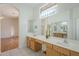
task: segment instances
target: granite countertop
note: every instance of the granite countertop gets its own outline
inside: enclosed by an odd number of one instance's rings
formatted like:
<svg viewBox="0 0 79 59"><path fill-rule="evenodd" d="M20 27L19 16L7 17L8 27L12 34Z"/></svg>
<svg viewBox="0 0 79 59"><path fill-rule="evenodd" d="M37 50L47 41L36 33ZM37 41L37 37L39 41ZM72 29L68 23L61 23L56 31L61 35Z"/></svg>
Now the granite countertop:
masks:
<svg viewBox="0 0 79 59"><path fill-rule="evenodd" d="M39 40L52 44L65 48L73 51L79 52L79 41L77 40L66 39L67 43L64 43L64 39L63 38L51 37L47 39L46 40L45 36L41 35L37 35L29 34L27 36L35 38L38 40Z"/></svg>

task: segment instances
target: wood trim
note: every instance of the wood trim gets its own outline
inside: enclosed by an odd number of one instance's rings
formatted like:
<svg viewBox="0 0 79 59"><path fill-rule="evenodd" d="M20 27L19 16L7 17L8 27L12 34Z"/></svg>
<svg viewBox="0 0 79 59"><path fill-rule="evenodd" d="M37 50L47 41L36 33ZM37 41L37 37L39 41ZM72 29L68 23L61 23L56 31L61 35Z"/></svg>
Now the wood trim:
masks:
<svg viewBox="0 0 79 59"><path fill-rule="evenodd" d="M18 36L12 36L14 37L2 38L1 39L1 52L2 52L16 48L18 48L19 43L19 39Z"/></svg>
<svg viewBox="0 0 79 59"><path fill-rule="evenodd" d="M11 37L1 38L1 40L4 39L8 39L19 38L19 36L13 36Z"/></svg>

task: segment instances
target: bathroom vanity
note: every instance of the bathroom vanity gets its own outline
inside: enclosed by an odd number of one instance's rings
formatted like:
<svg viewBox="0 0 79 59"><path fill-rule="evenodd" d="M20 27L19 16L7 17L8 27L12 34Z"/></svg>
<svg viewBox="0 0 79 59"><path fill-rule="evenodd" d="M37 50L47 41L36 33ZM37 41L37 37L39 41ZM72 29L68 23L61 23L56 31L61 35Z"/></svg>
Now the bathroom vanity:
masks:
<svg viewBox="0 0 79 59"><path fill-rule="evenodd" d="M38 52L41 48L42 50L44 46L42 45L45 45L46 46L44 50L46 51L46 55L49 56L79 56L79 7L75 6L77 5L73 5L65 4L66 5L64 6L63 5L64 4L49 4L51 3L47 4L46 6L40 7L40 14L39 12L40 16L40 20L39 24L42 26L38 26L36 27L40 29L37 31L36 31L38 34L36 35L33 34L35 33L30 31L30 33L34 33L31 35L27 35L27 47L31 48L33 50L37 49ZM40 33L37 32L41 31L40 32L41 35L37 35ZM49 37L48 36L50 37L48 38L47 40L45 36ZM65 7L66 6L68 6L69 5L69 9L68 7ZM35 29L37 28L33 29L33 30L37 30ZM39 46L39 48L35 48L37 47ZM33 46L35 47L30 47ZM50 7L47 7L48 6ZM73 7L74 6L76 7ZM31 27L30 28L31 30Z"/></svg>
<svg viewBox="0 0 79 59"><path fill-rule="evenodd" d="M27 47L33 50L34 51L39 51L42 47L42 43L38 42L36 38L31 37L27 37Z"/></svg>
<svg viewBox="0 0 79 59"><path fill-rule="evenodd" d="M46 44L46 54L44 55L49 56L79 56L79 49L78 46L79 48L78 44L79 44L77 41L73 40L68 40L68 43L64 43L63 40L65 39L59 38L54 37L47 39L43 36L39 35L35 36L31 35L27 35L26 39L27 41L27 47L33 50L33 51L37 51L36 52L41 50L42 49L42 45L45 44ZM70 42L70 43L69 44L69 42Z"/></svg>

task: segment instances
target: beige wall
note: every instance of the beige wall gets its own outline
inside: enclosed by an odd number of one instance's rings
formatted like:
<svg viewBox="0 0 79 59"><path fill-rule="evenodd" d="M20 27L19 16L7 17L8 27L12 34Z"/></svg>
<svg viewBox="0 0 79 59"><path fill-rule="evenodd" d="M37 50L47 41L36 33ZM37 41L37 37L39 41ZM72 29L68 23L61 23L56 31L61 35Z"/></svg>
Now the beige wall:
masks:
<svg viewBox="0 0 79 59"><path fill-rule="evenodd" d="M5 38L14 36L18 36L18 26L19 28L18 23L18 18L6 18L2 20L1 23L1 38Z"/></svg>

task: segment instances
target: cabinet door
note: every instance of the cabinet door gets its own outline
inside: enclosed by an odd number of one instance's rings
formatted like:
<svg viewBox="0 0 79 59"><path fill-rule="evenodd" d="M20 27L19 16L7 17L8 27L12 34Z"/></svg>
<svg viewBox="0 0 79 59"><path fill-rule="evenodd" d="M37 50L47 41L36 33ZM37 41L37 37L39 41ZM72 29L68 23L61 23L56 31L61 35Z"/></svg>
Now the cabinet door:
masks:
<svg viewBox="0 0 79 59"><path fill-rule="evenodd" d="M57 51L63 56L69 56L70 55L70 51L67 49L54 45L53 44L53 49Z"/></svg>
<svg viewBox="0 0 79 59"><path fill-rule="evenodd" d="M53 45L51 44L47 44L46 55L49 56L60 56L60 53L58 52L54 49L53 50Z"/></svg>
<svg viewBox="0 0 79 59"><path fill-rule="evenodd" d="M53 56L60 56L61 55L58 51L54 50L51 52L53 52Z"/></svg>
<svg viewBox="0 0 79 59"><path fill-rule="evenodd" d="M38 42L35 41L35 51L38 51L42 49L42 44Z"/></svg>
<svg viewBox="0 0 79 59"><path fill-rule="evenodd" d="M52 56L53 54L52 49L47 48L46 53L47 56Z"/></svg>
<svg viewBox="0 0 79 59"><path fill-rule="evenodd" d="M33 51L39 51L42 47L41 43L37 41L38 40L30 37L27 37L27 47L31 48Z"/></svg>
<svg viewBox="0 0 79 59"><path fill-rule="evenodd" d="M46 53L47 56L52 56L53 54L52 50L53 52L52 44L47 43L46 46L47 44Z"/></svg>
<svg viewBox="0 0 79 59"><path fill-rule="evenodd" d="M60 53L55 50L54 50L50 48L51 49L47 49L46 51L46 55L49 56L60 56Z"/></svg>
<svg viewBox="0 0 79 59"><path fill-rule="evenodd" d="M31 44L31 49L35 51L39 51L42 47L42 45L34 40L33 38L30 42L31 42L30 46Z"/></svg>
<svg viewBox="0 0 79 59"><path fill-rule="evenodd" d="M30 48L35 51L35 44L34 40L30 40Z"/></svg>

